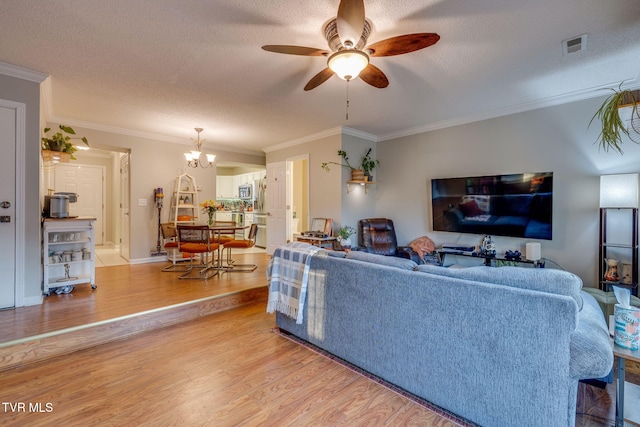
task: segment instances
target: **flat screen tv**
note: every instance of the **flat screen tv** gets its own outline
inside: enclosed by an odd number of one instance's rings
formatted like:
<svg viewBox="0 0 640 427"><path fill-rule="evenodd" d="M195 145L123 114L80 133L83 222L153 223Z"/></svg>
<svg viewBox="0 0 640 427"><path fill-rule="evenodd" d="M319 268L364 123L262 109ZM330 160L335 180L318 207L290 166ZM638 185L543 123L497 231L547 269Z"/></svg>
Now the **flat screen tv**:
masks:
<svg viewBox="0 0 640 427"><path fill-rule="evenodd" d="M431 179L432 210L433 230L463 233L506 236L533 239L552 240L552 226L553 172L537 172L531 173L436 179Z"/></svg>

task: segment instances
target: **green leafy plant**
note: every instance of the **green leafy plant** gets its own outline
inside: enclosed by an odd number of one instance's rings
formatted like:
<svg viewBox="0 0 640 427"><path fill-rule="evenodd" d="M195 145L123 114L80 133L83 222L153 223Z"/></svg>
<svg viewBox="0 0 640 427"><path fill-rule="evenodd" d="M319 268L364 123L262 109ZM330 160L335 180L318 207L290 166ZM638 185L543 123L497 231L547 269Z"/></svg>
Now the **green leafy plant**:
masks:
<svg viewBox="0 0 640 427"><path fill-rule="evenodd" d="M370 157L371 152L373 148L369 148L365 155L363 157L361 163L361 167L365 172L365 174L368 174L380 164L379 160L375 160Z"/></svg>
<svg viewBox="0 0 640 427"><path fill-rule="evenodd" d="M623 142L623 134L633 142L640 143L635 137L639 130L640 124L640 112L637 105L640 101L640 91L625 90L619 89L611 89L613 92L603 103L590 120L589 127L597 117L602 123L602 129L598 137L600 147L605 151L612 149L623 155L621 145ZM631 131L620 117L619 109L624 106L631 106Z"/></svg>
<svg viewBox="0 0 640 427"><path fill-rule="evenodd" d="M44 128L44 137L41 138L42 146L42 150L48 150L68 153L71 155L71 159L75 160L73 153L77 151L75 145L70 141L73 139L80 139L85 145L90 146L86 137L73 137L70 135L76 135L74 129L65 125L59 125L59 131L49 137L45 135L52 129L48 128Z"/></svg>
<svg viewBox="0 0 640 427"><path fill-rule="evenodd" d="M345 240L349 238L350 236L355 234L356 232L355 228L354 228L350 226L344 226L339 229L337 234L340 239Z"/></svg>
<svg viewBox="0 0 640 427"><path fill-rule="evenodd" d="M347 153L343 150L338 150L337 154L343 159L343 163L333 162L325 162L321 164L321 167L328 172L330 169L329 164L334 164L339 166L348 168L352 170L356 170L358 168L353 167L349 162Z"/></svg>

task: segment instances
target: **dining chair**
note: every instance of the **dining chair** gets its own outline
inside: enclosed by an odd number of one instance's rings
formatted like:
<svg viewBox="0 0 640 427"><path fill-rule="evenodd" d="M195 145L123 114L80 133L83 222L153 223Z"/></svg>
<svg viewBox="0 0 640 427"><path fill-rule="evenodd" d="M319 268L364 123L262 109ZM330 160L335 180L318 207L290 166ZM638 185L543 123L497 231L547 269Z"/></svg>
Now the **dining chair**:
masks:
<svg viewBox="0 0 640 427"><path fill-rule="evenodd" d="M190 254L189 270L178 278L181 279L207 279L219 273L214 265L209 263L209 254L218 249L220 245L211 241L210 236L210 230L208 225L178 225L178 239L180 252L182 252ZM200 261L198 275L190 274L195 267L193 263L193 259L196 254L200 255ZM207 273L211 270L214 270L213 274Z"/></svg>
<svg viewBox="0 0 640 427"><path fill-rule="evenodd" d="M247 239L233 240L223 244L223 250L222 248L223 258L225 250L227 250L226 255L227 268L231 271L246 272L254 271L258 266L254 264L235 264L231 257L231 248L246 249L254 247L257 234L258 225L254 223L250 227Z"/></svg>
<svg viewBox="0 0 640 427"><path fill-rule="evenodd" d="M163 247L167 252L168 260L171 260L172 264L160 269L164 272L184 272L189 270L189 267L183 264L178 264L177 261L182 256L179 249L177 230L173 223L161 223L161 234L163 243Z"/></svg>
<svg viewBox="0 0 640 427"><path fill-rule="evenodd" d="M235 233L236 221L214 221L212 225L216 228L222 226L229 226L229 229L216 229L212 236L212 242L222 244L232 241L234 238Z"/></svg>

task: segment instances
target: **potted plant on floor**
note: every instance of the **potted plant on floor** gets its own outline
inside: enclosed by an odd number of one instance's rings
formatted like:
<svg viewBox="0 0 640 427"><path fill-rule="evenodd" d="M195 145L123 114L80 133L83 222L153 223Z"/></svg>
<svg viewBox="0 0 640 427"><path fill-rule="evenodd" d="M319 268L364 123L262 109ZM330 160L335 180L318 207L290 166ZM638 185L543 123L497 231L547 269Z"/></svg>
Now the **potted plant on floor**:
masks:
<svg viewBox="0 0 640 427"><path fill-rule="evenodd" d="M623 153L621 146L623 142L623 134L633 142L640 143L640 110L637 108L640 103L640 90L624 90L619 88L610 90L614 91L603 103L590 120L589 127L596 118L601 119L602 125L602 129L598 137L600 146L606 151L613 149L621 154Z"/></svg>
<svg viewBox="0 0 640 427"><path fill-rule="evenodd" d="M74 129L65 125L59 125L59 131L50 136L45 136L52 129L46 127L43 132L45 134L41 139L41 146L44 160L49 160L58 157L61 161L76 160L73 154L77 149L71 141L73 139L80 139L85 145L89 145L86 137L73 137L70 135L76 135ZM65 153L65 155L55 155L51 152Z"/></svg>
<svg viewBox="0 0 640 427"><path fill-rule="evenodd" d="M355 227L347 226L342 226L338 231L338 235L336 239L343 249L349 250L352 246L350 237L356 233Z"/></svg>

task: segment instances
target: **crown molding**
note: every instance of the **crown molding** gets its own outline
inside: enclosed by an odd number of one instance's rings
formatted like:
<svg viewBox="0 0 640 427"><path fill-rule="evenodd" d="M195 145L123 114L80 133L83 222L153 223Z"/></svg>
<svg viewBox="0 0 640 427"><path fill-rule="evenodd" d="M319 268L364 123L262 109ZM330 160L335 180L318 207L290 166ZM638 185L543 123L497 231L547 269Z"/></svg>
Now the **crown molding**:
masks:
<svg viewBox="0 0 640 427"><path fill-rule="evenodd" d="M602 96L607 94L608 90L621 88L622 89L636 89L640 83L640 73L633 79L622 82L612 83L579 91L533 101L512 106L506 108L498 109L453 119L436 122L427 125L386 134L379 136L378 141L385 141L432 131L476 122L548 107L555 106Z"/></svg>
<svg viewBox="0 0 640 427"><path fill-rule="evenodd" d="M378 137L372 134L348 127L336 127L300 138L267 147L262 151L268 153L315 141L327 137L338 135L346 134L375 142L378 142Z"/></svg>
<svg viewBox="0 0 640 427"><path fill-rule="evenodd" d="M48 76L48 75L37 71L11 64L0 62L0 74L6 75L12 77L20 78L26 80L38 83L42 83Z"/></svg>

